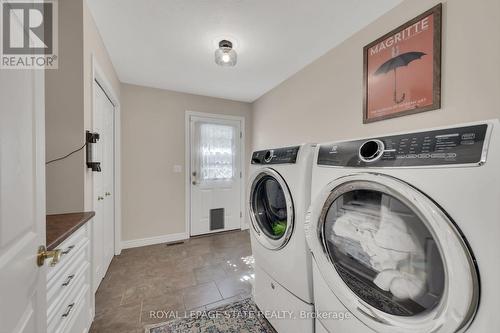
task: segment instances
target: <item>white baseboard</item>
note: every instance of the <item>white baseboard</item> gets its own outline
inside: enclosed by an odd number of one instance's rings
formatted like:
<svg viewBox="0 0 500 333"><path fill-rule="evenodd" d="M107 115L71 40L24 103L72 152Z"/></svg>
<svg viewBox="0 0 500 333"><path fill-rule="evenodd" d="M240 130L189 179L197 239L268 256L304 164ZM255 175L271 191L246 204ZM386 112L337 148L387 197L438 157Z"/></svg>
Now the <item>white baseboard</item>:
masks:
<svg viewBox="0 0 500 333"><path fill-rule="evenodd" d="M130 240L122 241L122 249L132 248L151 245L165 243L178 241L187 239L188 238L186 233L177 233L175 234L170 234L139 239Z"/></svg>

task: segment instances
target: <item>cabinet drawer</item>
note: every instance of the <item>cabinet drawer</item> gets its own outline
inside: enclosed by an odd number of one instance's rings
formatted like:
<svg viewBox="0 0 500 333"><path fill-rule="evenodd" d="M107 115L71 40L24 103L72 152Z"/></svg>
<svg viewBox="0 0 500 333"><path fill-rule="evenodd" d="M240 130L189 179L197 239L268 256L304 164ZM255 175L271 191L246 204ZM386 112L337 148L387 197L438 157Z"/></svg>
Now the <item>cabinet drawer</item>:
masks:
<svg viewBox="0 0 500 333"><path fill-rule="evenodd" d="M75 310L69 317L66 321L65 325L61 327L58 333L78 333L87 332L90 326L90 292L90 286L87 285L87 288L85 289L81 299L75 306Z"/></svg>
<svg viewBox="0 0 500 333"><path fill-rule="evenodd" d="M74 312L80 307L83 299L89 294L89 289L88 268L87 266L85 274L81 274L74 282L73 286L68 293L66 293L65 297L59 300L54 305L53 303L52 311L48 312L48 332L60 332L62 328L66 326L68 322L72 317Z"/></svg>
<svg viewBox="0 0 500 333"><path fill-rule="evenodd" d="M73 256L72 261L67 263L61 268L57 274L53 276L51 280L47 281L47 297L48 313L50 314L60 301L61 302L72 289L75 282L79 280L80 276L85 274L89 274L89 265L87 251L88 246L84 246Z"/></svg>
<svg viewBox="0 0 500 333"><path fill-rule="evenodd" d="M65 313L66 317L62 317L55 329L54 333L79 333L88 330L90 322L90 313L89 309L90 299L90 285L86 284L80 291L77 296L73 306L67 309Z"/></svg>
<svg viewBox="0 0 500 333"><path fill-rule="evenodd" d="M83 247L87 245L89 241L88 232L88 226L84 225L56 248L62 250L60 261L54 266L49 265L47 273L47 280L49 281L64 267L67 263L71 263L74 256L76 252Z"/></svg>

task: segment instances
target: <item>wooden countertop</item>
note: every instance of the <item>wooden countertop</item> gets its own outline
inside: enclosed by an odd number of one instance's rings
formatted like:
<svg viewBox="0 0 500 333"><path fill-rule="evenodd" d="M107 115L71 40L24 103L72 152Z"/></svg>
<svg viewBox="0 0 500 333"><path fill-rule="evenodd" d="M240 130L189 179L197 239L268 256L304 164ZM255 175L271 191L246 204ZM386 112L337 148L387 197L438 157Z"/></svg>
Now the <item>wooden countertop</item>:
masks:
<svg viewBox="0 0 500 333"><path fill-rule="evenodd" d="M49 251L54 249L72 234L87 222L94 216L95 216L95 212L92 211L88 212L82 212L62 214L46 215L46 246Z"/></svg>

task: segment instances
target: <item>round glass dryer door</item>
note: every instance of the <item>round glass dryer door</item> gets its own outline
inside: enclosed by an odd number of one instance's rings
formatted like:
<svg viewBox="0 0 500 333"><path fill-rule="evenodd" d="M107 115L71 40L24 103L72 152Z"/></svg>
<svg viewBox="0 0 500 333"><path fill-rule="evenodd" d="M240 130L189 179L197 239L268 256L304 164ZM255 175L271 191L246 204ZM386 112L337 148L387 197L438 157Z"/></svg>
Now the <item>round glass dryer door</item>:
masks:
<svg viewBox="0 0 500 333"><path fill-rule="evenodd" d="M342 178L329 184L323 193L321 203L314 203L311 220L318 236L311 247L323 276L334 293L358 318L377 331L390 332L430 332L442 326L447 328L442 331L456 332L470 323L476 311L479 297L478 278L472 255L457 228L444 212L429 198L409 185L392 177L372 174L360 174Z"/></svg>
<svg viewBox="0 0 500 333"><path fill-rule="evenodd" d="M359 189L353 189L334 198L326 212L323 227L325 246L330 259L341 278L357 296L370 305L386 313L399 316L414 316L433 309L438 305L443 295L445 283L445 271L438 245L431 232L418 215L403 202L384 192L361 185Z"/></svg>
<svg viewBox="0 0 500 333"><path fill-rule="evenodd" d="M283 178L274 169L263 169L254 178L251 188L250 195L250 214L253 227L255 231L255 235L259 242L267 248L274 250L280 249L286 245L290 238L293 230L293 202L288 188Z"/></svg>

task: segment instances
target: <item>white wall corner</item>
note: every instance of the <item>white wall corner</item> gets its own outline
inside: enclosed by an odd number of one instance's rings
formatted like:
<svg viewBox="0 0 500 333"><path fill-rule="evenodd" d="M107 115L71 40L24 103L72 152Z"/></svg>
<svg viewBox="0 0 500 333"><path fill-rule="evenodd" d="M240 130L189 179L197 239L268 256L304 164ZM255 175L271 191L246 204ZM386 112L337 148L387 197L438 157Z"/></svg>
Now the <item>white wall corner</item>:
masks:
<svg viewBox="0 0 500 333"><path fill-rule="evenodd" d="M122 249L125 249L138 247L158 244L165 243L174 242L188 239L186 232L182 232L184 233L179 233L157 236L146 238L130 240L122 241L121 246L122 244Z"/></svg>

